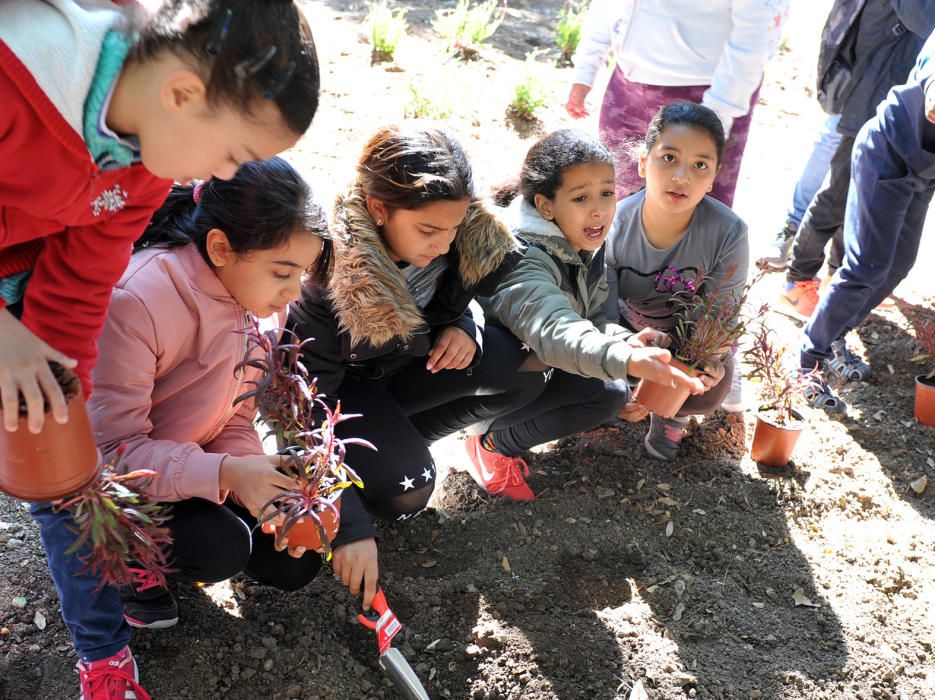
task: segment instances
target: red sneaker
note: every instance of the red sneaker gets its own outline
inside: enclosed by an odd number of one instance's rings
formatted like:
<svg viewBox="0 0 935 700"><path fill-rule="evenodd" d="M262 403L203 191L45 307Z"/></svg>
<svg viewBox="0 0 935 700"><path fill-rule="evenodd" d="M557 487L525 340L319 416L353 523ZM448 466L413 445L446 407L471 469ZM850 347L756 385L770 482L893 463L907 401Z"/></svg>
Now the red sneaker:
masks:
<svg viewBox="0 0 935 700"><path fill-rule="evenodd" d="M819 281L815 280L793 282L786 282L784 289L780 294L777 300L777 310L806 322L812 315L819 301Z"/></svg>
<svg viewBox="0 0 935 700"><path fill-rule="evenodd" d="M481 436L473 436L468 439L465 444L470 460L469 472L476 482L491 494L502 495L517 501L527 501L534 500L534 494L523 478L529 474L528 466L522 458L510 457L485 449L481 444Z"/></svg>
<svg viewBox="0 0 935 700"><path fill-rule="evenodd" d="M151 696L138 684L138 669L129 647L125 648L113 656L93 662L79 661L77 665L81 688L80 700L151 700Z"/></svg>

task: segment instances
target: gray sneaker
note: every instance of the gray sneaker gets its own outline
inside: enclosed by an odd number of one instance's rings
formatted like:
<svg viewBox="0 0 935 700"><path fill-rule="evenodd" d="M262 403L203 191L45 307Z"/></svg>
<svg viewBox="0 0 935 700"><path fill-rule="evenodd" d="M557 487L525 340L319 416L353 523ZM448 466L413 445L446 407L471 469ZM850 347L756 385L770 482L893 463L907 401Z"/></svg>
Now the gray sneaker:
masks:
<svg viewBox="0 0 935 700"><path fill-rule="evenodd" d="M831 342L832 356L826 363L829 370L846 381L863 381L870 377L871 369L867 364L851 353L844 338Z"/></svg>
<svg viewBox="0 0 935 700"><path fill-rule="evenodd" d="M756 264L759 268L771 271L781 271L785 270L798 228L791 220L786 222L764 255L757 259Z"/></svg>
<svg viewBox="0 0 935 700"><path fill-rule="evenodd" d="M657 459L666 461L674 459L678 454L684 433L684 427L688 420L687 418L676 418L668 419L653 413L650 419L650 427L644 439L644 447L651 456Z"/></svg>

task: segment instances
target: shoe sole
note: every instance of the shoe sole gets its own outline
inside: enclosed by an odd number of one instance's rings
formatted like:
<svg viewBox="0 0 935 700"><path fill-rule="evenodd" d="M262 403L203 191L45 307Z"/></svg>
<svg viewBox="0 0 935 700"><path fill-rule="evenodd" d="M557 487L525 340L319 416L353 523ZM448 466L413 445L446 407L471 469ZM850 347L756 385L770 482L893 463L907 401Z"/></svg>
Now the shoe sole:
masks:
<svg viewBox="0 0 935 700"><path fill-rule="evenodd" d="M125 615L125 620L129 626L137 629L160 630L171 628L178 623L178 617L173 619L161 620L151 623L146 623L139 621Z"/></svg>
<svg viewBox="0 0 935 700"><path fill-rule="evenodd" d="M651 446L649 442L649 438L648 433L644 438L643 443L646 450L649 455L654 458L661 461L671 461L673 458L664 455L657 451Z"/></svg>
<svg viewBox="0 0 935 700"><path fill-rule="evenodd" d="M799 311L795 305L793 305L784 295L779 298L776 304L770 306L771 309L776 312L803 323L807 323L810 319L812 315L805 315Z"/></svg>
<svg viewBox="0 0 935 700"><path fill-rule="evenodd" d="M755 264L759 269L767 271L776 272L786 271L787 267L787 263L779 263L766 260L758 260Z"/></svg>

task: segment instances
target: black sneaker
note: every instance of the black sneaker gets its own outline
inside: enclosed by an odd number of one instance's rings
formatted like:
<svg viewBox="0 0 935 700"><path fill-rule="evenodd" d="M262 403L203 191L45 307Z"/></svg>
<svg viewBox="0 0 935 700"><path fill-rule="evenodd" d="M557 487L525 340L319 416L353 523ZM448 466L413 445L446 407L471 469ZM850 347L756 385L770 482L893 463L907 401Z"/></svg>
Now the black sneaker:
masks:
<svg viewBox="0 0 935 700"><path fill-rule="evenodd" d="M770 246L767 250L766 254L757 259L756 264L759 268L772 271L782 271L786 269L787 264L797 231L797 227L792 221L787 221Z"/></svg>
<svg viewBox="0 0 935 700"><path fill-rule="evenodd" d="M136 580L132 585L122 586L120 592L126 622L133 628L159 630L175 626L178 621L178 605L169 590L159 585L148 571L130 568Z"/></svg>

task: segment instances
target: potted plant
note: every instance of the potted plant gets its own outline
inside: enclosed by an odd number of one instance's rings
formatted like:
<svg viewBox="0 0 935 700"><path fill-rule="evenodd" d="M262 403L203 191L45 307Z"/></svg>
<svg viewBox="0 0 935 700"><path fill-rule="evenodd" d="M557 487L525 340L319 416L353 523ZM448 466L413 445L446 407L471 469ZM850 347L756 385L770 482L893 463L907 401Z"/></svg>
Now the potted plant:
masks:
<svg viewBox="0 0 935 700"><path fill-rule="evenodd" d="M817 385L822 375L817 367L807 374L797 370L790 371L784 360L786 348L776 343L773 337L773 331L761 320L751 347L744 351L744 357L750 368L746 376L750 380L760 385L760 401L751 449L751 458L758 463L778 468L787 465L805 424L803 416L795 409L795 405L809 388Z"/></svg>
<svg viewBox="0 0 935 700"><path fill-rule="evenodd" d="M929 362L929 370L915 376L915 393L914 414L917 420L924 425L935 426L935 312L909 303L902 300L897 300L898 307L912 327L920 350L910 361L917 362Z"/></svg>
<svg viewBox="0 0 935 700"><path fill-rule="evenodd" d="M722 290L722 283L709 291L701 292L706 280L701 274L695 280L684 278L674 266L670 266L656 275L656 291L669 291L679 308L675 315L675 326L673 334L673 356L670 364L693 376L706 367L717 364L744 333L745 327L741 317L749 290L759 277L747 284L738 295ZM689 396L689 391L644 380L639 384L634 394L636 401L656 414L669 418L674 417ZM729 269L724 278L729 279L733 274Z"/></svg>
<svg viewBox="0 0 935 700"><path fill-rule="evenodd" d="M358 416L341 412L340 403L333 409L325 402L300 359L303 345L312 339L300 342L293 332L283 329L262 330L255 323L242 331L249 341L244 360L238 366L238 370L253 367L260 370L261 378L250 382L254 387L235 399L235 403L251 399L255 401L260 419L266 424L282 457L281 470L296 481L295 488L281 493L265 504L258 524L265 532L276 535L278 547L286 537L290 547L301 546L331 556L330 544L338 530L340 518L340 494L351 485L363 486L362 481L344 461L347 445L354 444L376 449L362 438L338 438L334 429L341 423Z"/></svg>
<svg viewBox="0 0 935 700"><path fill-rule="evenodd" d="M170 516L170 509L163 504L151 502L131 485L138 481L142 487L156 473L150 470L126 471L123 462L124 447L120 446L112 463L104 466L93 482L79 493L56 503L56 509L70 509L75 525L76 540L66 553L76 553L86 544L90 544L90 552L81 558L85 566L101 577L100 586L131 584L135 578L129 567L146 570L160 586L166 586L165 576L171 571L167 559L171 537L165 525Z"/></svg>
<svg viewBox="0 0 935 700"><path fill-rule="evenodd" d="M40 433L31 433L27 427L25 402L21 394L18 408L19 418L17 431L0 430L0 490L19 499L31 501L50 501L65 497L80 491L93 481L99 470L100 458L92 431L79 380L75 374L58 363L51 362L50 367L64 394L68 407L68 421L61 425L49 416L49 407L46 403L46 418ZM0 414L4 408L0 403Z"/></svg>

